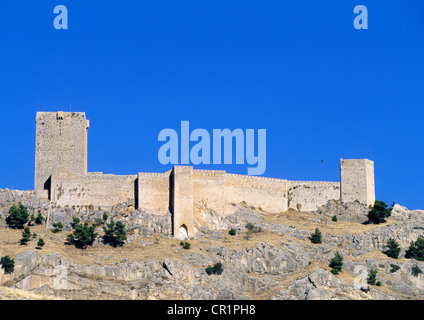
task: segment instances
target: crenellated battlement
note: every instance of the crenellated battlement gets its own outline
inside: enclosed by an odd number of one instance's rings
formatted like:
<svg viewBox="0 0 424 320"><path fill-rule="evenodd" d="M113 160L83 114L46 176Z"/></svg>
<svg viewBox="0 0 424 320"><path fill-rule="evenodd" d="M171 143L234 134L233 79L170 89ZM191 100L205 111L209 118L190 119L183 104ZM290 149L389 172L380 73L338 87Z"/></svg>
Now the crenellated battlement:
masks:
<svg viewBox="0 0 424 320"><path fill-rule="evenodd" d="M226 173L227 176L236 178L250 180L256 180L260 181L260 180L264 181L275 182L279 183L279 182L283 183L287 183L289 181L285 179L272 178L270 177L254 176L244 175L238 174Z"/></svg>
<svg viewBox="0 0 424 320"><path fill-rule="evenodd" d="M195 169L194 171L193 169L193 174L197 176L201 176L216 177L221 177L226 175L226 172L222 170L207 170Z"/></svg>
<svg viewBox="0 0 424 320"><path fill-rule="evenodd" d="M322 186L340 186L340 182L324 181L288 181L290 187L301 185L305 185Z"/></svg>
<svg viewBox="0 0 424 320"><path fill-rule="evenodd" d="M106 174L104 175L98 175L88 176L90 175L84 176L79 176L80 178L85 179L89 179L93 181L106 181L125 180L133 180L137 178L137 176L135 175L120 175Z"/></svg>
<svg viewBox="0 0 424 320"><path fill-rule="evenodd" d="M163 177L161 178L169 177L169 173L162 173L146 172L140 172L138 175L143 178L150 178Z"/></svg>

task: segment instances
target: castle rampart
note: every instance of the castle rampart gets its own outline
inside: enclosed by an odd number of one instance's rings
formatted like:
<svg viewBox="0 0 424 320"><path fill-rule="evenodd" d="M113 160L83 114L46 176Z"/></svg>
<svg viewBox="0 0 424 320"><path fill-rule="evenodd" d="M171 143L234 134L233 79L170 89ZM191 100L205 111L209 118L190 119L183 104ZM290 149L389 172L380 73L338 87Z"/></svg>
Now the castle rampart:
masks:
<svg viewBox="0 0 424 320"><path fill-rule="evenodd" d="M226 196L227 208L230 213L232 203L236 204L244 201L250 205L264 210L270 212L282 212L287 210L287 180L268 178L253 176L246 176L234 174L226 174Z"/></svg>
<svg viewBox="0 0 424 320"><path fill-rule="evenodd" d="M374 165L372 161L365 159L340 160L341 182L315 181L292 181L281 179L233 174L220 170L197 170L190 166L176 166L166 173L145 173L141 172L136 175L112 175L99 172L87 173L87 130L89 123L84 113L49 112L51 113L37 113L35 188L38 192L47 191L49 199L60 206L71 206L78 210L89 208L107 210L115 205L129 200L134 202L137 209L154 215L166 215L169 211L172 216L172 233L182 238L195 234L195 218L206 207L222 217L233 213L235 204L244 202L249 205L270 213L279 213L291 209L299 211L314 211L329 200L356 201L369 205L375 201L374 178Z"/></svg>
<svg viewBox="0 0 424 320"><path fill-rule="evenodd" d="M138 209L151 214L164 215L170 211L170 179L171 171L164 173L138 173L137 190L137 196L136 203Z"/></svg>
<svg viewBox="0 0 424 320"><path fill-rule="evenodd" d="M300 211L313 211L317 209L317 207L324 205L329 200L340 200L340 182L314 181L290 181L288 184L288 190L287 194L288 200L288 208Z"/></svg>
<svg viewBox="0 0 424 320"><path fill-rule="evenodd" d="M193 192L195 204L194 211L195 215L198 212L200 207L206 207L211 209L223 215L227 211L225 210L226 204L226 175L225 171L197 170L193 170Z"/></svg>
<svg viewBox="0 0 424 320"><path fill-rule="evenodd" d="M108 210L115 205L122 202L135 199L135 192L137 175L116 176L114 175L92 174L88 173L84 175L77 175L67 172L53 172L51 179L51 200L59 206L72 206L77 210L81 210L89 208L97 210Z"/></svg>

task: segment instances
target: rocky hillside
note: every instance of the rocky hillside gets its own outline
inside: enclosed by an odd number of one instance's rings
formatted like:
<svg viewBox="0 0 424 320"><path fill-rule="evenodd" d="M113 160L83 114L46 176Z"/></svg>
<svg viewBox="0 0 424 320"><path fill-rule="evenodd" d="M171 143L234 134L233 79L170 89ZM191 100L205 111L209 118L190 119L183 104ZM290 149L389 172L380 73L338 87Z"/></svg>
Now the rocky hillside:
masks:
<svg viewBox="0 0 424 320"><path fill-rule="evenodd" d="M101 221L104 212L96 211L77 213L71 208L56 208L46 201L41 200L29 192L0 190L0 257L8 255L16 261L13 274L6 274L0 268L0 292L14 290L29 292L31 299L47 297L65 299L298 299L424 299L424 277L422 273L413 275L412 267L424 270L424 262L404 258L405 252L411 241L424 234L424 210L410 211L396 204L391 216L383 225L365 224L367 208L357 203L330 202L315 212L299 212L293 211L271 214L243 203L235 205L235 214L221 218L208 208L202 208L196 218L197 235L188 241L191 249L184 249L178 240L168 235L171 225L171 215L157 217L135 210L132 203L123 203L109 211L107 221ZM48 222L31 228L31 232L44 239L46 243L42 249L36 249L36 237L26 245L18 244L23 231L8 228L5 222L10 205L24 203L30 213L42 213ZM71 233L73 216L84 222L97 223L99 236L93 245L83 250L65 244L67 234ZM123 247L114 248L101 242L102 224L112 220L125 222L129 237ZM395 238L402 248L399 258L394 260L383 253L389 238ZM337 250L344 257L342 271L337 275L332 274L329 265ZM376 269L380 286L368 285L366 279L371 269ZM313 244L309 238L316 227L322 232L322 244ZM222 262L223 273L207 275L206 267ZM52 224L60 221L64 225L63 232L52 233ZM254 226L253 231L246 230L247 222ZM237 231L235 235L227 234L231 227ZM337 222L331 221L334 215L338 217Z"/></svg>

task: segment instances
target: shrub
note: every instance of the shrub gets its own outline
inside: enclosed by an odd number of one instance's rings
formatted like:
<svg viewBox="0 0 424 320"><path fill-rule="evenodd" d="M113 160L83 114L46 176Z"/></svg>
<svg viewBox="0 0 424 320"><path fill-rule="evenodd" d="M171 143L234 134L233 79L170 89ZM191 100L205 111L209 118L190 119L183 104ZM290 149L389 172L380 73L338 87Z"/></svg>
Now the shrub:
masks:
<svg viewBox="0 0 424 320"><path fill-rule="evenodd" d="M400 266L399 266L395 264L390 264L391 267L390 272L393 273L394 273L400 269Z"/></svg>
<svg viewBox="0 0 424 320"><path fill-rule="evenodd" d="M247 234L243 237L247 240L250 240L253 233L253 232L252 230L247 230L246 233Z"/></svg>
<svg viewBox="0 0 424 320"><path fill-rule="evenodd" d="M376 285L377 281L377 272L379 272L375 269L370 269L369 273L368 274L367 283L371 285Z"/></svg>
<svg viewBox="0 0 424 320"><path fill-rule="evenodd" d="M10 227L22 229L24 224L28 223L29 215L27 209L24 205L20 204L19 203L19 208L14 205L9 209L9 215L6 219L6 222Z"/></svg>
<svg viewBox="0 0 424 320"><path fill-rule="evenodd" d="M390 238L387 243L386 245L388 248L389 249L383 252L383 253L392 258L397 259L400 253L401 249L399 246L399 245L395 239L394 238Z"/></svg>
<svg viewBox="0 0 424 320"><path fill-rule="evenodd" d="M228 234L233 236L236 235L236 229L232 228L231 228L228 233Z"/></svg>
<svg viewBox="0 0 424 320"><path fill-rule="evenodd" d="M331 220L334 222L337 222L338 221L337 216L338 215L334 215Z"/></svg>
<svg viewBox="0 0 424 320"><path fill-rule="evenodd" d="M245 227L247 228L245 229L252 230L253 230L255 226L253 223L249 222L250 223L247 223Z"/></svg>
<svg viewBox="0 0 424 320"><path fill-rule="evenodd" d="M185 249L187 250L191 248L191 244L187 242L181 241L180 244L181 247L182 245L183 249Z"/></svg>
<svg viewBox="0 0 424 320"><path fill-rule="evenodd" d="M112 245L113 247L122 246L127 238L127 235L125 229L125 225L123 222L119 221L115 224L116 223L112 220L109 224L106 225L103 229L105 233L103 237L103 241L107 244L107 243Z"/></svg>
<svg viewBox="0 0 424 320"><path fill-rule="evenodd" d="M411 272L413 276L418 277L419 274L423 273L421 269L416 265L415 265L411 268Z"/></svg>
<svg viewBox="0 0 424 320"><path fill-rule="evenodd" d="M40 237L37 243L37 247L41 249L45 244L44 240L41 238Z"/></svg>
<svg viewBox="0 0 424 320"><path fill-rule="evenodd" d="M246 224L246 229L248 229L248 230L253 232L254 233L258 233L262 231L262 229L261 228L256 226L252 223L251 224L250 222Z"/></svg>
<svg viewBox="0 0 424 320"><path fill-rule="evenodd" d="M105 214L104 212L102 218L105 222L108 218L108 215L105 211Z"/></svg>
<svg viewBox="0 0 424 320"><path fill-rule="evenodd" d="M31 234L30 229L29 227L25 227L23 233L22 232L22 237L20 241L21 245L26 245L28 241L29 242L31 238Z"/></svg>
<svg viewBox="0 0 424 320"><path fill-rule="evenodd" d="M73 217L73 223L72 221L71 225L74 230L74 227L78 224L80 224L80 219L77 217Z"/></svg>
<svg viewBox="0 0 424 320"><path fill-rule="evenodd" d="M384 201L376 200L373 206L370 206L370 211L369 209L368 216L369 222L373 223L374 224L378 224L386 222L385 218L390 217L393 207L387 208L387 204Z"/></svg>
<svg viewBox="0 0 424 320"><path fill-rule="evenodd" d="M34 215L34 214L31 214L28 225L31 225L33 221L34 223L36 218Z"/></svg>
<svg viewBox="0 0 424 320"><path fill-rule="evenodd" d="M88 245L92 245L94 241L97 236L97 233L95 233L95 228L93 225L89 227L88 223L83 224L85 225L79 224L75 225L73 233L69 234L67 238L68 243L74 245L78 248L85 249Z"/></svg>
<svg viewBox="0 0 424 320"><path fill-rule="evenodd" d="M219 262L212 267L213 266L208 266L205 270L208 275L214 274L221 275L224 270L221 263Z"/></svg>
<svg viewBox="0 0 424 320"><path fill-rule="evenodd" d="M39 212L35 220L35 224L39 225L43 223L44 219L44 218L41 213L42 212Z"/></svg>
<svg viewBox="0 0 424 320"><path fill-rule="evenodd" d="M209 275L213 274L214 270L214 267L210 266L208 266L205 270L208 275Z"/></svg>
<svg viewBox="0 0 424 320"><path fill-rule="evenodd" d="M54 227L52 230L53 233L57 233L61 231L62 231L63 227L64 227L62 223L60 222L56 222L58 223L54 223L52 226Z"/></svg>
<svg viewBox="0 0 424 320"><path fill-rule="evenodd" d="M335 256L330 262L329 266L332 268L331 272L336 275L340 273L338 272L341 272L343 264L343 257L340 253L336 251Z"/></svg>
<svg viewBox="0 0 424 320"><path fill-rule="evenodd" d="M99 226L103 224L103 220L100 218L95 218L94 221L97 226Z"/></svg>
<svg viewBox="0 0 424 320"><path fill-rule="evenodd" d="M424 261L424 238L420 235L417 240L414 242L413 240L410 244L409 248L406 252L405 257L408 258L417 260L422 261Z"/></svg>
<svg viewBox="0 0 424 320"><path fill-rule="evenodd" d="M317 244L321 244L322 242L322 235L319 229L320 228L316 228L314 233L312 234L311 235L310 239L312 243Z"/></svg>
<svg viewBox="0 0 424 320"><path fill-rule="evenodd" d="M15 261L12 259L7 255L8 256L5 256L0 259L0 263L2 267L3 268L5 273L8 274L13 273L14 269Z"/></svg>

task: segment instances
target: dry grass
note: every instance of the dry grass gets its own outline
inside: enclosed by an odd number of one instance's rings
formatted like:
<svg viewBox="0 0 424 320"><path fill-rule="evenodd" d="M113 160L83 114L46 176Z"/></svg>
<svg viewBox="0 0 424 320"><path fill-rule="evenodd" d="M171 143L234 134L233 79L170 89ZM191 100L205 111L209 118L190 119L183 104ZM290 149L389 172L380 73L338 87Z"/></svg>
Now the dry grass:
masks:
<svg viewBox="0 0 424 320"><path fill-rule="evenodd" d="M97 255L103 257L108 256L111 258L104 262L114 262L121 261L126 258L133 260L140 260L170 258L178 258L178 255L174 253L175 248L179 245L179 240L155 236L142 238L145 243L152 243L146 246L142 245L140 239L136 239L130 243L120 247L115 248L101 243L95 246L89 246L85 249L78 249L74 246L65 244L67 232L63 231L55 234L49 231L46 231L44 226L32 226L30 228L32 233L37 233L38 237L33 239L26 245L20 245L19 241L22 235L22 230L4 228L0 228L0 256L8 255L14 259L18 254L32 250L37 250L39 254L58 253L64 258L79 264L93 264L98 259ZM40 235L44 233L43 238L45 242L45 246L41 249L36 249L36 244ZM51 235L52 239L48 239Z"/></svg>
<svg viewBox="0 0 424 320"><path fill-rule="evenodd" d="M30 227L32 233L37 233L37 238L33 238L27 245L19 245L23 230L4 228L0 228L0 256L9 255L12 259L21 253L36 249L36 243L41 235L45 242L45 246L41 250L37 250L39 254L59 253L61 257L81 265L92 265L96 263L103 265L115 264L127 258L132 261L145 261L151 259L161 260L168 259L183 261L182 255L187 252L180 245L180 240L157 235L148 237L138 237L130 243L121 247L115 248L102 244L91 246L83 250L65 244L66 236L69 232L61 232L54 234L43 225ZM323 234L329 233L341 235L349 233L357 234L377 229L395 221L389 220L383 225L363 225L358 223L342 221L334 222L329 218L308 213L291 211L275 214L259 211L267 224L280 224L295 227L299 230L305 230L311 233L318 227ZM252 235L250 240L245 238L245 232L238 231L235 237L225 233L222 238L211 240L207 236L194 240L188 240L191 245L190 252L203 252L211 246L225 246L229 248L240 250L247 248L252 248L263 242L278 246L289 241L306 245L311 245L310 240L302 240L283 234L263 230ZM297 279L306 276L311 272L320 269L330 270L327 264L314 260L306 267L298 272L289 275L283 278L277 276L265 275L279 282L267 290L251 294L254 299L268 299L283 287L287 287ZM55 299L52 297L27 292L22 290L0 287L0 299ZM355 261L363 261L368 258L374 258L379 259L388 258L379 251L374 251L357 258L348 258ZM356 275L345 271L336 276L352 284ZM249 274L253 277L262 277L259 275ZM102 234L100 226L97 231ZM318 220L328 222L322 224ZM176 254L176 248L181 248ZM143 246L142 242L148 244Z"/></svg>
<svg viewBox="0 0 424 320"><path fill-rule="evenodd" d="M38 294L31 292L23 290L11 288L0 286L0 300L59 300L59 298L47 295Z"/></svg>
<svg viewBox="0 0 424 320"><path fill-rule="evenodd" d="M301 230L305 230L312 233L317 227L323 232L324 232L340 235L351 233L353 235L375 230L396 221L392 219L387 219L387 223L379 225L370 224L366 225L355 222L351 222L340 220L338 222L334 222L329 218L323 215L317 215L305 212L288 211L277 214L261 212L265 218L265 219L268 224L282 224L296 227ZM315 220L322 220L328 223L320 223Z"/></svg>
<svg viewBox="0 0 424 320"><path fill-rule="evenodd" d="M14 258L19 254L31 250L35 250L37 241L41 234L46 243L42 249L37 251L42 254L59 252L62 257L79 264L91 264L98 259L97 255L103 257L107 256L112 257L101 263L108 263L120 261L126 258L137 261L152 259L182 259L181 253L187 252L182 248L177 254L175 250L179 246L180 241L169 237L153 236L138 238L122 247L115 248L102 244L91 246L83 250L65 244L67 232L63 231L55 234L45 229L44 225L30 227L32 233L37 233L37 238L33 238L27 245L20 245L19 241L22 235L22 230L5 228L0 228L0 256L8 255ZM336 222L327 219L330 223L320 223L312 220L325 219L309 213L291 211L278 214L270 214L261 212L267 224L281 224L295 227L300 230L305 230L311 233L318 227L322 233L341 234L351 233L356 234L373 230L383 225L363 225L358 223L342 221ZM194 240L189 240L192 250L204 250L212 245L217 246L224 246L240 250L245 248L254 247L261 242L269 243L277 246L284 242L293 241L306 245L311 244L309 240L302 240L295 238L291 238L287 235L263 230L258 233L253 233L250 240L245 238L245 232L238 231L235 236L225 234L221 239L210 240L206 237ZM102 234L100 226L96 231ZM140 239L148 245L143 245ZM205 240L209 241L205 243L201 243Z"/></svg>

